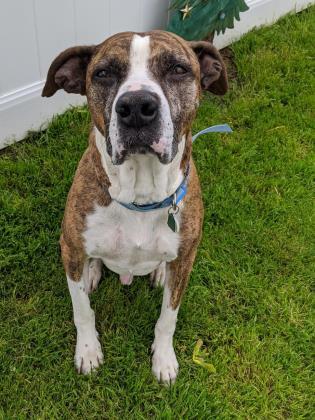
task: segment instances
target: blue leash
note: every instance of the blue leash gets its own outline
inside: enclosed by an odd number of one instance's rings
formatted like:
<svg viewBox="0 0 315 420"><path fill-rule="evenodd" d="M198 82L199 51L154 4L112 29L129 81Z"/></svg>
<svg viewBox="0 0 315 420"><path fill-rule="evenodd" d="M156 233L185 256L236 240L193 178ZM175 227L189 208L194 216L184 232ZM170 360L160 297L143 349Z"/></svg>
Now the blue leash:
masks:
<svg viewBox="0 0 315 420"><path fill-rule="evenodd" d="M192 142L193 142L201 135L209 133L217 132L222 133L222 132L226 132L228 133L233 131L229 125L227 124L223 124L221 125L217 125L211 126L207 128L200 131L192 137Z"/></svg>

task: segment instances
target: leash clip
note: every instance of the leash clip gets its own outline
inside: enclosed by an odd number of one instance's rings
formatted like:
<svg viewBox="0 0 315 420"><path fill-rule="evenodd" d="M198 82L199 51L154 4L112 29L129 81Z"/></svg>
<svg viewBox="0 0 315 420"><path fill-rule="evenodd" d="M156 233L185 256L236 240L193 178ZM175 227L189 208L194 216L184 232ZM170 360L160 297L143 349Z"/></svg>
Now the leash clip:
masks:
<svg viewBox="0 0 315 420"><path fill-rule="evenodd" d="M171 214L169 213L173 214L177 214L179 212L179 208L177 204L177 196L176 191L173 195L172 206L169 208L168 213Z"/></svg>

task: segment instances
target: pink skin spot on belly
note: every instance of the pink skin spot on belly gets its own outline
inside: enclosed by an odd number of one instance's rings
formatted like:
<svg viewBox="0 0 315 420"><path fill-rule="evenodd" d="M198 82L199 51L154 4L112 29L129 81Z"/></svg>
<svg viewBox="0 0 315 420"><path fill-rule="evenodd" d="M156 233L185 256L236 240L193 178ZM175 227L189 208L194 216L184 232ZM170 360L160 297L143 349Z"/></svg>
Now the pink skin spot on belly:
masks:
<svg viewBox="0 0 315 420"><path fill-rule="evenodd" d="M128 274L120 275L120 280L123 285L131 285L131 284L133 280L133 275L129 273Z"/></svg>
<svg viewBox="0 0 315 420"><path fill-rule="evenodd" d="M168 144L168 140L164 137L161 137L158 142L154 142L151 146L151 147L156 153L163 154L167 151L166 150Z"/></svg>

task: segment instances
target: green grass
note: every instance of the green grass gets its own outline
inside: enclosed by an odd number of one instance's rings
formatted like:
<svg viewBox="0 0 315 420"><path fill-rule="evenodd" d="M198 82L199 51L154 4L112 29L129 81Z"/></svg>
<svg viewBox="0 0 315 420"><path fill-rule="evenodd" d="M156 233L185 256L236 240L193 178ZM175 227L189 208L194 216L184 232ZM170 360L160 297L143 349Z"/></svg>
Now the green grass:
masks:
<svg viewBox="0 0 315 420"><path fill-rule="evenodd" d="M194 125L194 132L209 125L228 122L235 129L232 135L211 135L199 139L194 146L194 155L200 175L206 212L203 238L185 298L181 306L175 339L175 346L181 369L175 386L168 389L157 384L151 373L149 350L161 301L161 290L151 291L146 280L139 277L130 288L120 286L116 276L106 272L98 290L92 297L106 361L97 374L87 377L76 375L73 363L75 336L70 298L60 260L58 241L65 202L76 166L86 146L90 120L86 109L73 109L55 119L45 132L31 134L25 141L5 149L0 156L0 270L0 417L7 418L95 418L228 419L232 418L263 419L310 419L315 417L314 394L315 377L312 372L314 341L314 296L311 291L311 283L314 278L314 95L313 54L315 42L315 7L284 19L273 26L250 33L232 47L238 72L237 80L232 81L230 92L223 98L205 96ZM192 353L198 339L202 339L209 355L204 359L215 366L217 373L210 373L192 361Z"/></svg>

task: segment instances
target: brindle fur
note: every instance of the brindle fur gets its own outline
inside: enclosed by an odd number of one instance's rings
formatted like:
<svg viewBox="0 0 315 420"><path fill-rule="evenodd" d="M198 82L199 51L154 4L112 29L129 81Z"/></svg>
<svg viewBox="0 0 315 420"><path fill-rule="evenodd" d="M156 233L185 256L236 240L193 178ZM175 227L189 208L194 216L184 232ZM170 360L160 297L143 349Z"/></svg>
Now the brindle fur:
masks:
<svg viewBox="0 0 315 420"><path fill-rule="evenodd" d="M188 187L188 192L184 199L185 204L181 216L181 223L180 227L181 231L181 244L179 249L178 256L175 260L170 263L171 295L171 304L174 310L179 305L185 289L187 285L201 237L203 218L204 213L199 180L193 160L190 158L190 171Z"/></svg>
<svg viewBox="0 0 315 420"><path fill-rule="evenodd" d="M86 259L82 234L85 228L86 215L93 211L95 204L103 206L107 206L111 203L111 198L108 192L108 188L110 184L109 180L101 164L101 158L95 143L95 137L93 131L90 132L89 145L82 158L79 164L75 174L72 186L68 195L64 217L62 224L62 232L60 241L62 257L65 270L73 280L79 281L82 274L84 262Z"/></svg>
<svg viewBox="0 0 315 420"><path fill-rule="evenodd" d="M180 106L180 116L173 116L178 140L186 134L186 144L180 167L185 170L190 163L190 170L187 194L184 199L184 206L181 214L180 233L181 242L177 258L169 264L171 283L171 305L175 309L179 304L187 284L201 236L203 217L203 206L199 181L195 166L191 156L192 143L191 136L191 125L195 115L200 94L200 82L208 90L221 95L227 90L227 79L223 62L219 54L211 44L204 42L188 43L176 35L160 31L153 31L142 35L150 35L151 43L151 69L155 77L159 82L168 98L175 95ZM89 145L80 162L67 200L60 241L63 262L65 270L72 279L78 281L81 277L84 263L86 258L82 233L86 226L86 216L91 213L96 203L102 206L109 206L111 199L108 190L110 183L101 163L101 158L95 143L94 134L91 130ZM113 36L97 46L71 48L60 54L51 65L43 92L43 96L52 96L60 87L71 92L71 86L59 77L55 81L55 75L63 65L75 65L77 61L72 59L77 56L80 64L75 71L76 81L73 92L87 95L93 123L106 138L112 103L118 88L114 88L106 90L92 85L92 75L99 62L108 56L119 59L122 80L127 75L129 50L133 33L128 32ZM184 56L189 60L192 70L192 75L198 86L193 98L185 85L177 87L167 86L158 71L161 66L159 52L161 48L165 51ZM207 53L223 67L221 73L216 73L218 67L208 74L209 61ZM206 82L215 79L210 85ZM86 73L86 78L81 76Z"/></svg>

